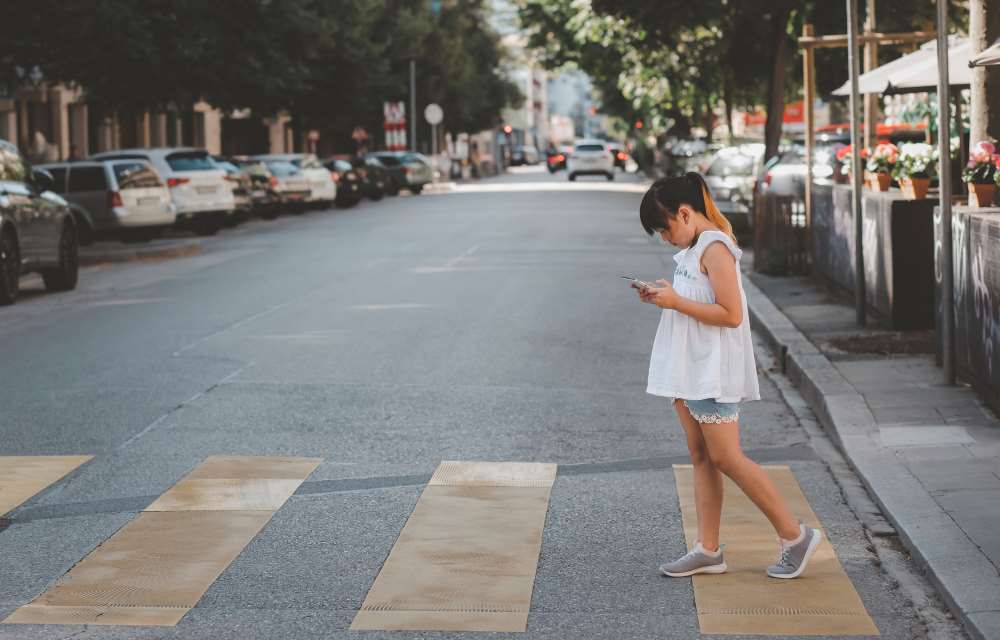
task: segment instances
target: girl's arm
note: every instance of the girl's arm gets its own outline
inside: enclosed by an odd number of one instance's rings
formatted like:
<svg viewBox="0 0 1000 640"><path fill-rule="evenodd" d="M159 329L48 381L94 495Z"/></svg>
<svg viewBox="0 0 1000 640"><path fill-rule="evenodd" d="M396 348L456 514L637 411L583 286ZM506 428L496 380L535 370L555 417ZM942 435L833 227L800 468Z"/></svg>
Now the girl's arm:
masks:
<svg viewBox="0 0 1000 640"><path fill-rule="evenodd" d="M731 252L721 242L713 242L705 249L701 261L705 268L716 299L716 303L701 303L679 296L668 281L657 279L660 288L639 289L639 294L642 300L665 309L673 309L708 325L731 328L738 327L742 321L742 308L735 260Z"/></svg>

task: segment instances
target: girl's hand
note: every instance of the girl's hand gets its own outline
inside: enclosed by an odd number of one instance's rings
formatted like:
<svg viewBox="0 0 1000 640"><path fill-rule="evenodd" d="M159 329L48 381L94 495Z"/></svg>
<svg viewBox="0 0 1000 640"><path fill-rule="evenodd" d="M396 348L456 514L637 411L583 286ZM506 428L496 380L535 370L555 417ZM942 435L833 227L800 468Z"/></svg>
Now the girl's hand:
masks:
<svg viewBox="0 0 1000 640"><path fill-rule="evenodd" d="M679 297L669 281L660 279L655 282L660 287L653 287L646 289L641 289L639 293L643 302L654 304L660 308L669 309L674 308Z"/></svg>

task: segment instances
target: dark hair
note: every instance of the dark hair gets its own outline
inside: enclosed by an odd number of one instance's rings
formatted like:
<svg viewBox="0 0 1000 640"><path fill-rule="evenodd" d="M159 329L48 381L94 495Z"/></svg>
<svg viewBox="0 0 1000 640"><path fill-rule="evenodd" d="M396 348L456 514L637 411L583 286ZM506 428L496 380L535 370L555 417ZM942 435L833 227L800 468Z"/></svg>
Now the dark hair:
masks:
<svg viewBox="0 0 1000 640"><path fill-rule="evenodd" d="M651 235L666 228L666 220L675 218L680 205L686 204L707 218L735 241L730 222L719 211L702 176L695 172L688 172L682 176L659 179L652 184L645 194L640 205L640 221L647 234Z"/></svg>

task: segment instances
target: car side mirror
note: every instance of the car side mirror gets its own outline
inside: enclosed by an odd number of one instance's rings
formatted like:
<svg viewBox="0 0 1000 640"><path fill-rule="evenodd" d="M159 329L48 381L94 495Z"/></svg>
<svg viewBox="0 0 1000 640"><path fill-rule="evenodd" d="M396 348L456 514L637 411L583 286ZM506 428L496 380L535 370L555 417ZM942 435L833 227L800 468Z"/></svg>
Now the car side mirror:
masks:
<svg viewBox="0 0 1000 640"><path fill-rule="evenodd" d="M41 169L32 169L32 177L34 185L39 193L47 191L54 191L55 183L54 177L47 170Z"/></svg>

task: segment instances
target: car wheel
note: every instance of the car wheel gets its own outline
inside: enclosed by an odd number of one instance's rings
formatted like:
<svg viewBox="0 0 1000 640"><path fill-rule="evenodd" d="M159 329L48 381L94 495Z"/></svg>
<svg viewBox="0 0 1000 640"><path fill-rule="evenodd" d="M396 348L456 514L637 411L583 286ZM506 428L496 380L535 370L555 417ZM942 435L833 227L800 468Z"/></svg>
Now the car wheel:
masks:
<svg viewBox="0 0 1000 640"><path fill-rule="evenodd" d="M409 188L410 192L414 195L419 195L422 193L423 189L423 185L417 185Z"/></svg>
<svg viewBox="0 0 1000 640"><path fill-rule="evenodd" d="M570 173L568 176L569 181L575 181L576 179L576 174L574 173Z"/></svg>
<svg viewBox="0 0 1000 640"><path fill-rule="evenodd" d="M398 196L400 190L399 186L393 183L388 186L386 190L386 194L390 196Z"/></svg>
<svg viewBox="0 0 1000 640"><path fill-rule="evenodd" d="M8 229L0 232L0 305L9 305L15 302L18 294L20 273L20 255L16 239L12 230Z"/></svg>
<svg viewBox="0 0 1000 640"><path fill-rule="evenodd" d="M373 193L368 197L373 201L377 201L382 200L385 194L383 191L377 191Z"/></svg>
<svg viewBox="0 0 1000 640"><path fill-rule="evenodd" d="M64 223L59 240L59 267L42 271L42 277L46 288L50 291L66 291L75 289L78 281L79 259L79 248L77 231L75 225L68 223Z"/></svg>

